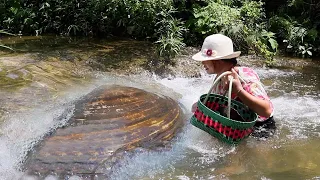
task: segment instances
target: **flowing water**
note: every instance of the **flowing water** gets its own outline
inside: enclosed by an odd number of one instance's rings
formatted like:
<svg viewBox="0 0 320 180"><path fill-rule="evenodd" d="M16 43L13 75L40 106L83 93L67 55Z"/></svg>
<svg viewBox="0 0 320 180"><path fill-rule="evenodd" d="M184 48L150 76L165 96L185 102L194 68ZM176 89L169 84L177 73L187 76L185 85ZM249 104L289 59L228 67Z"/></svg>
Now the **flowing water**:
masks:
<svg viewBox="0 0 320 180"><path fill-rule="evenodd" d="M127 154L111 172L110 178L115 180L122 179L228 179L233 180L252 179L271 180L296 179L320 179L320 95L320 64L312 62L302 63L298 60L291 60L299 65L284 65L271 69L256 67L257 72L264 83L275 107L275 118L278 128L275 135L268 139L257 139L250 137L236 147L225 144L219 141L188 123L189 119L185 119L186 123L181 132L172 142L170 148L162 151L147 151L143 149L138 149L133 153ZM68 80L57 87L43 83L39 80L37 84L29 83L29 88L19 88L13 92L11 88L1 88L0 129L0 179L37 179L24 174L22 165L29 152L41 139L46 133L64 125L73 112L73 102L100 85L111 84L116 84L135 87L159 94L171 97L179 102L187 117L191 117L190 109L192 104L197 101L199 96L208 90L213 77L205 74L200 68L201 77L191 77L186 75L176 67L178 75L164 77L145 71L134 74L109 72L102 72L92 71L90 77L85 80L82 74L72 79L68 76ZM76 51L71 47L59 47L61 52L67 48L71 51ZM44 179L58 179L54 176L49 176ZM69 179L81 179L76 176L70 176ZM45 52L37 51L38 55ZM62 114L64 118L60 118Z"/></svg>

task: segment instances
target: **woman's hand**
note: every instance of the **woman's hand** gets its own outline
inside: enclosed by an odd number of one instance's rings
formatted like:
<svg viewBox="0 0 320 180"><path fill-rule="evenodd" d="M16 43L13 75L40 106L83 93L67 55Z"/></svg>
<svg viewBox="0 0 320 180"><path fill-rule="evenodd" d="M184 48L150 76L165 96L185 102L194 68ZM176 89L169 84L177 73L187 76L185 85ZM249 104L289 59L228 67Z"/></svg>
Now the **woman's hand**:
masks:
<svg viewBox="0 0 320 180"><path fill-rule="evenodd" d="M243 88L243 87L240 81L239 76L237 72L233 67L231 70L232 74L227 77L230 78L231 78L231 76L233 77L232 84L233 82L232 87L232 92L237 94L239 92L244 89ZM230 79L229 80L230 82Z"/></svg>
<svg viewBox="0 0 320 180"><path fill-rule="evenodd" d="M225 90L228 90L229 88L229 83L231 79L231 77L233 77L232 84L232 91L233 93L237 93L241 91L242 89L243 91L243 88L238 76L238 74L235 68L232 68L231 70L231 74L228 75L223 78L222 78L224 85Z"/></svg>

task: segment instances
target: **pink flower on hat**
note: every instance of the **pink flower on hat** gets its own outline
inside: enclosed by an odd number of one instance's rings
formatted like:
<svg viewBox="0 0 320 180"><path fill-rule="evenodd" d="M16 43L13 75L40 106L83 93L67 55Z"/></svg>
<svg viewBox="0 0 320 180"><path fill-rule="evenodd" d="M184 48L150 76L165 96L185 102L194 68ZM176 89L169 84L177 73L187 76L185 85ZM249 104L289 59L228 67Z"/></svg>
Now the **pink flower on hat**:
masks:
<svg viewBox="0 0 320 180"><path fill-rule="evenodd" d="M208 49L206 53L209 57L210 56L212 55L212 50L210 49Z"/></svg>
<svg viewBox="0 0 320 180"><path fill-rule="evenodd" d="M217 52L215 50L209 49L204 49L203 52L205 55L210 56L215 56Z"/></svg>

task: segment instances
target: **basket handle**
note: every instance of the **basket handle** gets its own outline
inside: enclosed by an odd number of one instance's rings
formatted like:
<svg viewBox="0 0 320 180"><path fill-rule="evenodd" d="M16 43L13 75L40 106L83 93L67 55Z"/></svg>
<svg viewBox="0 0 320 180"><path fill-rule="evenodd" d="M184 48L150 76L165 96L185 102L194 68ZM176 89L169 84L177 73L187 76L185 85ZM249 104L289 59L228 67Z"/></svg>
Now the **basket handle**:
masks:
<svg viewBox="0 0 320 180"><path fill-rule="evenodd" d="M214 80L214 81L212 85L203 102L203 104L206 104L207 101L211 92L214 87L222 77L228 75L232 74L232 72L224 72L215 79ZM230 78L230 79L228 95L228 103L227 116L230 120L231 105L231 101L232 87L232 83L231 83L233 79L233 77ZM246 85L246 83L243 78L242 78L238 75L240 81L244 82Z"/></svg>

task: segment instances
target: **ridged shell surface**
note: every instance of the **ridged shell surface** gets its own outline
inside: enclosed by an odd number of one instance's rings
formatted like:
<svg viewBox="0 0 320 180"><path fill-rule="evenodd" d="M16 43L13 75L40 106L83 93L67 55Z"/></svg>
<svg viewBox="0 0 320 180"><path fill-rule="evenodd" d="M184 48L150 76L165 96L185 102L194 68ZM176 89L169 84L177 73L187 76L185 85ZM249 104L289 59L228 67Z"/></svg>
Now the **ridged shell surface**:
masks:
<svg viewBox="0 0 320 180"><path fill-rule="evenodd" d="M129 150L138 147L154 147L165 144L174 137L177 131L182 124L182 112L178 104L170 98L161 96L139 89L131 87L115 86L101 86L81 99L76 105L74 115L69 121L68 125L62 128L57 129L53 134L45 138L44 140L30 157L26 167L29 172L44 174L50 172L58 174L87 174L104 173L96 171L102 166L114 161L116 152Z"/></svg>

